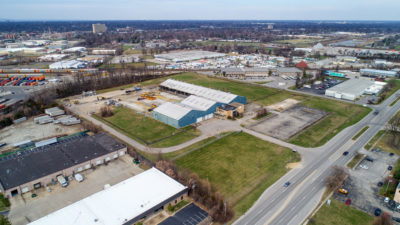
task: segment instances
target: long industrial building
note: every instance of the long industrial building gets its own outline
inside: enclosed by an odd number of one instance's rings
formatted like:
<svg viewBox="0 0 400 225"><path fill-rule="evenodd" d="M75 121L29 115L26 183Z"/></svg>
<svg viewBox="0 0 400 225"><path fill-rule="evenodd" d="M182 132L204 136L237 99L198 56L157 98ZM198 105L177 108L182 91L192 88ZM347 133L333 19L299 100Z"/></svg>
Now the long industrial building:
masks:
<svg viewBox="0 0 400 225"><path fill-rule="evenodd" d="M243 104L247 103L246 97L240 96L225 92L203 87L171 79L169 79L160 84L160 90L165 91L172 92L176 94L187 96L189 96L179 103L166 102L155 109L153 113L154 118L174 127L179 128L208 119L213 117L217 107L235 102Z"/></svg>
<svg viewBox="0 0 400 225"><path fill-rule="evenodd" d="M208 58L217 58L225 56L225 54L221 53L206 51L196 50L192 50L194 51L181 51L168 53L156 55L154 56L156 60L175 62L181 62L190 61Z"/></svg>
<svg viewBox="0 0 400 225"><path fill-rule="evenodd" d="M188 188L173 179L162 172L155 168L150 169L106 189L81 200L28 224L31 225L70 225L74 224L91 225L126 225L137 224L145 219L158 212L167 208L169 204L175 205L183 200L187 197Z"/></svg>
<svg viewBox="0 0 400 225"><path fill-rule="evenodd" d="M398 77L399 74L395 71L378 70L374 69L361 69L360 72L360 74L364 76L375 77Z"/></svg>
<svg viewBox="0 0 400 225"><path fill-rule="evenodd" d="M358 98L362 95L365 94L378 95L383 89L383 87L387 84L383 82L377 82L366 79L351 79L349 80L344 82L340 84L326 90L325 95L328 96L337 98L347 100L353 101Z"/></svg>
<svg viewBox="0 0 400 225"><path fill-rule="evenodd" d="M35 148L18 152L0 159L0 187L2 192L6 197L10 197L36 189L47 185L56 181L57 175L62 175L67 177L87 169L100 165L125 154L127 150L126 146L110 136L104 133L98 134L93 136L89 136L83 133L79 135L63 139L57 142L52 141L43 146L41 145Z"/></svg>

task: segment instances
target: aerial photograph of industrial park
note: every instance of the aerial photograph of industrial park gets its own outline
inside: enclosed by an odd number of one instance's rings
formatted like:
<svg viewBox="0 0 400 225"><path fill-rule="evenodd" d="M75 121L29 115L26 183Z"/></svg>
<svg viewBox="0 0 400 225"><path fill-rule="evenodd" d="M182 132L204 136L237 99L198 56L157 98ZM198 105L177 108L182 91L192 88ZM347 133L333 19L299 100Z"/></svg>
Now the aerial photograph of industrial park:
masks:
<svg viewBox="0 0 400 225"><path fill-rule="evenodd" d="M400 0L302 0L248 0L95 0L0 0L0 145L0 225L400 225Z"/></svg>

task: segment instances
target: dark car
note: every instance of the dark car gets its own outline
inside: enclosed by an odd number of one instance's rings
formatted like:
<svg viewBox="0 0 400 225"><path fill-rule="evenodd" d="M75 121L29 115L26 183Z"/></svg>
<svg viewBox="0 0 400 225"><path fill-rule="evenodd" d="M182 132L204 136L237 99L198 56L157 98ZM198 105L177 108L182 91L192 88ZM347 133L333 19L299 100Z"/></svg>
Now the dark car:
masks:
<svg viewBox="0 0 400 225"><path fill-rule="evenodd" d="M344 157L345 156L349 154L349 153L350 152L346 151L344 152L343 153Z"/></svg>
<svg viewBox="0 0 400 225"><path fill-rule="evenodd" d="M393 220L397 222L400 222L400 218L398 217L392 217Z"/></svg>
<svg viewBox="0 0 400 225"><path fill-rule="evenodd" d="M388 166L388 170L390 171L394 168L392 166Z"/></svg>
<svg viewBox="0 0 400 225"><path fill-rule="evenodd" d="M389 156L394 156L394 153L389 153Z"/></svg>
<svg viewBox="0 0 400 225"><path fill-rule="evenodd" d="M376 216L380 216L381 212L381 209L380 208L376 208L374 212L375 217Z"/></svg>
<svg viewBox="0 0 400 225"><path fill-rule="evenodd" d="M373 162L374 160L374 159L368 156L364 159L370 162Z"/></svg>
<svg viewBox="0 0 400 225"><path fill-rule="evenodd" d="M285 183L284 186L284 187L288 187L291 183L289 181Z"/></svg>
<svg viewBox="0 0 400 225"><path fill-rule="evenodd" d="M377 110L373 112L374 115L378 115L379 113L379 111Z"/></svg>
<svg viewBox="0 0 400 225"><path fill-rule="evenodd" d="M395 207L396 204L394 200L389 200L388 204L390 205L388 206Z"/></svg>
<svg viewBox="0 0 400 225"><path fill-rule="evenodd" d="M378 182L377 186L379 187L383 186L383 182Z"/></svg>

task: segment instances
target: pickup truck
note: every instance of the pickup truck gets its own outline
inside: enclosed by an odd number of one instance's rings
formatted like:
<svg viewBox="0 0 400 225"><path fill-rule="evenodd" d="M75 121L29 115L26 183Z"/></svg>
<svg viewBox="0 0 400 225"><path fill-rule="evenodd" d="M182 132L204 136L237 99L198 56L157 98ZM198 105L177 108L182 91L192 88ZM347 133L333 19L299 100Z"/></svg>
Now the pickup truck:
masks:
<svg viewBox="0 0 400 225"><path fill-rule="evenodd" d="M58 182L60 183L62 187L64 187L68 186L68 183L63 175L58 175L57 178Z"/></svg>

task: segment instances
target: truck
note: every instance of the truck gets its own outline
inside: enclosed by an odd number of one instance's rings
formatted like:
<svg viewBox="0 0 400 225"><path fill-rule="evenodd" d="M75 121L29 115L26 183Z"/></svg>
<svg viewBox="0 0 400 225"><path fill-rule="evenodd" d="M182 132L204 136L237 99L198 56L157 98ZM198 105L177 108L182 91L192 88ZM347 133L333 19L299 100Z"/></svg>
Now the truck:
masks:
<svg viewBox="0 0 400 225"><path fill-rule="evenodd" d="M69 186L68 185L68 183L63 175L59 175L56 177L58 181L61 185L63 187Z"/></svg>

